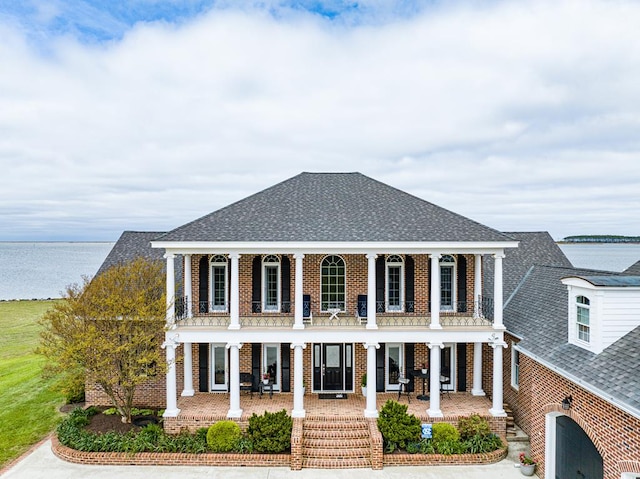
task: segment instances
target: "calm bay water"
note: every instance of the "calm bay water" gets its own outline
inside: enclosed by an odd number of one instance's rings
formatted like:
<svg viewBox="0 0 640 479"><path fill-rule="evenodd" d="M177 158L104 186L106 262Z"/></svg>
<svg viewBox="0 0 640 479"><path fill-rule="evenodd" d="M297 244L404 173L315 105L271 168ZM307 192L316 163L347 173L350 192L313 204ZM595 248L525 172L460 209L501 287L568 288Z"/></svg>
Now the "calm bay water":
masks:
<svg viewBox="0 0 640 479"><path fill-rule="evenodd" d="M76 283L81 284L84 276L93 276L100 266L113 246L113 242L93 242L89 243L69 242L0 242L0 300L57 298L62 296L68 285Z"/></svg>
<svg viewBox="0 0 640 479"><path fill-rule="evenodd" d="M82 277L94 275L113 246L112 242L92 242L88 243L72 242L0 242L0 300L57 298L63 295L67 285L75 283L82 284ZM613 271L622 271L640 259L640 244L561 244L560 246L574 266Z"/></svg>

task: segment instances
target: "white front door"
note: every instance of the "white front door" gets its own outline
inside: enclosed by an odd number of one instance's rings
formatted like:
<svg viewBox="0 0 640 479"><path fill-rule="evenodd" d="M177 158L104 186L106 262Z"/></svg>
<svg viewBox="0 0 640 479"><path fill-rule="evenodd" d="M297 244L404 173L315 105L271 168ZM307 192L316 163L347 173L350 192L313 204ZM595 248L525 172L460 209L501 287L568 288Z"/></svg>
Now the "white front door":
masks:
<svg viewBox="0 0 640 479"><path fill-rule="evenodd" d="M211 351L212 364L211 373L211 391L226 391L228 382L228 358L226 344L220 343L222 344L211 344Z"/></svg>

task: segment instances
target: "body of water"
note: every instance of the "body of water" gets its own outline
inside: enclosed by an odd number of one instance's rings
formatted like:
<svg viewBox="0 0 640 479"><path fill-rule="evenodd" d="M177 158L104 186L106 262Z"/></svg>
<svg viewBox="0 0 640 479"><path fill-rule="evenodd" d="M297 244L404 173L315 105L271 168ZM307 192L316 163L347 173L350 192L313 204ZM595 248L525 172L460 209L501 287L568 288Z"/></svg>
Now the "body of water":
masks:
<svg viewBox="0 0 640 479"><path fill-rule="evenodd" d="M94 276L111 249L114 243L110 242L0 242L0 300L21 299L41 299L62 297L68 285L76 283L81 285L84 276Z"/></svg>
<svg viewBox="0 0 640 479"><path fill-rule="evenodd" d="M640 244L632 243L567 243L559 245L561 249L575 267L582 268L589 268L610 271L615 271L619 272L624 270L633 264L640 260Z"/></svg>
<svg viewBox="0 0 640 479"><path fill-rule="evenodd" d="M83 276L94 276L100 266L113 246L112 242L0 242L0 300L60 298L68 285L76 283L81 284ZM601 244L562 244L559 246L575 267L589 268L612 271L622 271L640 259L640 244Z"/></svg>

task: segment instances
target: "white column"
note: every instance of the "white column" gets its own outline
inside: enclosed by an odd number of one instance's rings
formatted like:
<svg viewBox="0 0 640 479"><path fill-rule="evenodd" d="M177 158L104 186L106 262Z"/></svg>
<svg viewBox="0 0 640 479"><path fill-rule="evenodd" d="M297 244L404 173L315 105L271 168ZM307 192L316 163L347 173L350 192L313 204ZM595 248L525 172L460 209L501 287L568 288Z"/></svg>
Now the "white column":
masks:
<svg viewBox="0 0 640 479"><path fill-rule="evenodd" d="M184 386L181 396L194 396L193 380L192 357L192 343L183 343L184 353Z"/></svg>
<svg viewBox="0 0 640 479"><path fill-rule="evenodd" d="M495 254L494 257L495 262L494 267L494 321L493 325L494 329L499 329L504 330L505 328L503 324L503 278L502 259L504 258L504 254Z"/></svg>
<svg viewBox="0 0 640 479"><path fill-rule="evenodd" d="M190 253L189 254L184 255L184 292L186 304L186 313L188 318L193 318L193 309L192 286L192 280L191 257Z"/></svg>
<svg viewBox="0 0 640 479"><path fill-rule="evenodd" d="M367 320L366 329L378 329L376 317L377 302L376 301L376 265L375 261L377 257L377 254L367 254L366 257L368 261L368 273L367 304Z"/></svg>
<svg viewBox="0 0 640 479"><path fill-rule="evenodd" d="M163 256L166 258L166 323L171 326L175 324L174 304L175 300L175 266L174 262L175 256L173 253L167 253Z"/></svg>
<svg viewBox="0 0 640 479"><path fill-rule="evenodd" d="M292 417L299 417L304 418L306 413L304 407L304 391L303 351L306 347L306 343L294 343L290 346L294 351L294 403L292 413Z"/></svg>
<svg viewBox="0 0 640 479"><path fill-rule="evenodd" d="M229 418L240 418L243 412L240 406L240 395L239 372L239 350L243 345L239 343L228 343L226 346L230 353L230 370L229 377L230 407L227 416Z"/></svg>
<svg viewBox="0 0 640 479"><path fill-rule="evenodd" d="M474 318L478 318L481 317L481 306L482 284L482 255L478 254L475 254L474 259L475 259L474 276Z"/></svg>
<svg viewBox="0 0 640 479"><path fill-rule="evenodd" d="M230 324L228 329L240 329L239 318L239 261L240 255L236 253L231 253L229 256L231 260L231 274L230 297Z"/></svg>
<svg viewBox="0 0 640 479"><path fill-rule="evenodd" d="M167 370L166 375L166 408L163 417L177 417L180 411L177 406L177 385L175 357L175 350L178 346L177 335L173 334L171 337L167 336L161 347L166 351Z"/></svg>
<svg viewBox="0 0 640 479"><path fill-rule="evenodd" d="M441 343L429 343L428 346L430 349L430 362L429 366L430 382L430 394L429 392L430 399L429 408L427 411L428 417L443 417L443 414L440 408L440 374L441 366L440 362L441 356L440 352L442 347L445 346Z"/></svg>
<svg viewBox="0 0 640 479"><path fill-rule="evenodd" d="M303 264L304 254L300 253L294 254L295 264L295 268L294 303L295 319L293 329L304 329L303 320Z"/></svg>
<svg viewBox="0 0 640 479"><path fill-rule="evenodd" d="M473 370L473 379L472 396L485 396L485 393L482 387L482 343L476 342L474 345Z"/></svg>
<svg viewBox="0 0 640 479"><path fill-rule="evenodd" d="M493 376L492 407L489 411L493 416L502 417L506 416L503 406L503 348L507 347L506 343L500 339L490 344L493 349Z"/></svg>
<svg viewBox="0 0 640 479"><path fill-rule="evenodd" d="M430 329L442 329L440 322L440 300L441 296L440 273L440 268L439 261L442 255L438 254L430 254L431 262L431 289L430 293L431 299L431 320Z"/></svg>
<svg viewBox="0 0 640 479"><path fill-rule="evenodd" d="M367 385L366 408L364 412L364 417L374 418L378 418L377 404L376 363L376 351L381 346L377 343L364 343L364 346L367 351Z"/></svg>

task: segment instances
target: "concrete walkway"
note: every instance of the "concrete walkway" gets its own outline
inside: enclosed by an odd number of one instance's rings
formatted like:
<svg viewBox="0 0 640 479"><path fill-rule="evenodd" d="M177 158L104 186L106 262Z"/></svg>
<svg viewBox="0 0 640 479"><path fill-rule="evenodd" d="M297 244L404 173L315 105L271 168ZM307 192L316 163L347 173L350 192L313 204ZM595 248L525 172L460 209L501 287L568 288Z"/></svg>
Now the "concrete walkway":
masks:
<svg viewBox="0 0 640 479"><path fill-rule="evenodd" d="M387 467L381 471L373 471L369 469L322 470L312 469L293 471L287 468L252 468L161 466L92 466L71 464L57 458L51 453L51 440L46 440L0 475L4 479L82 479L90 477L92 479L146 479L152 477L160 477L164 479L205 478L233 479L237 478L248 479L317 479L436 479L514 479L522 476L512 459L506 459L496 464L477 466L430 466L408 467Z"/></svg>

